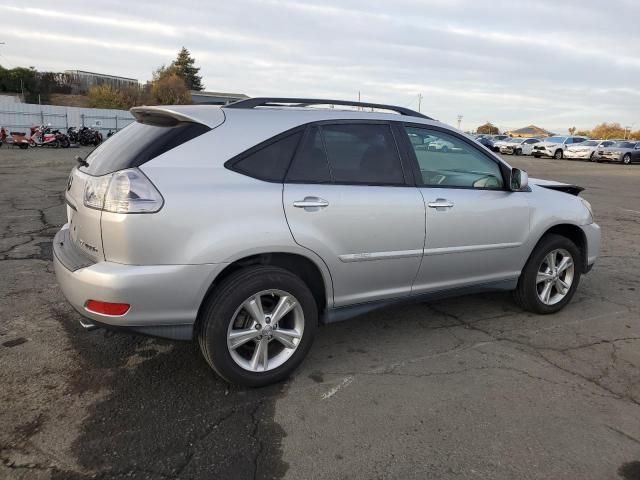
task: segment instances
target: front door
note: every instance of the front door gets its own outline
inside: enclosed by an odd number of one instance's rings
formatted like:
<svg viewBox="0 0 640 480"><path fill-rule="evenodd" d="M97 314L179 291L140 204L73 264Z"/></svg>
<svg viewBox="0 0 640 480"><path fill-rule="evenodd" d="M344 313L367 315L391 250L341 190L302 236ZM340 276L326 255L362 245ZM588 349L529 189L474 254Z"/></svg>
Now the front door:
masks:
<svg viewBox="0 0 640 480"><path fill-rule="evenodd" d="M294 238L297 243L317 253L327 264L333 281L335 307L411 294L411 286L420 266L425 236L425 209L421 193L414 187L406 185L403 166L390 126L385 123L338 123L310 127L288 173L283 192L283 204L287 220Z"/></svg>
<svg viewBox="0 0 640 480"><path fill-rule="evenodd" d="M407 133L436 136L453 145L448 152L412 145L419 172L417 176L426 207L426 235L424 257L414 285L414 293L498 282L517 278L520 272L523 245L529 234L529 205L527 201L528 192L513 192L508 190L507 181L497 160L465 138L436 129L406 127Z"/></svg>

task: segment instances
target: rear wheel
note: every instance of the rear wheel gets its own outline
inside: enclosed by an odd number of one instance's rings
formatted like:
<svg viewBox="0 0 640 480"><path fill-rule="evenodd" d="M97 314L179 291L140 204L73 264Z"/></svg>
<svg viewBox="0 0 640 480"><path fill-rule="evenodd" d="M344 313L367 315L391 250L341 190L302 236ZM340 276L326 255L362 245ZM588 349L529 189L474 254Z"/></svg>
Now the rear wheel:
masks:
<svg viewBox="0 0 640 480"><path fill-rule="evenodd" d="M595 161L594 157L594 153L596 152L591 152L589 159L592 163L593 162Z"/></svg>
<svg viewBox="0 0 640 480"><path fill-rule="evenodd" d="M257 266L243 269L232 274L223 281L206 301L199 320L198 339L203 356L214 370L227 382L253 387L264 386L287 378L303 360L311 346L317 326L318 316L316 303L307 285L298 277L289 271L277 267Z"/></svg>
<svg viewBox="0 0 640 480"><path fill-rule="evenodd" d="M559 160L563 158L563 151L559 149L554 153L554 158L557 160Z"/></svg>
<svg viewBox="0 0 640 480"><path fill-rule="evenodd" d="M517 288L514 293L515 300L524 309L535 313L544 314L554 313L560 310L571 300L578 286L581 274L581 255L575 244L567 238L556 234L548 234L539 243L526 264L519 279Z"/></svg>
<svg viewBox="0 0 640 480"><path fill-rule="evenodd" d="M631 155L628 153L624 155L622 162L627 165L631 163Z"/></svg>
<svg viewBox="0 0 640 480"><path fill-rule="evenodd" d="M517 148L515 151L515 154L518 156L522 155L522 150L521 148Z"/></svg>

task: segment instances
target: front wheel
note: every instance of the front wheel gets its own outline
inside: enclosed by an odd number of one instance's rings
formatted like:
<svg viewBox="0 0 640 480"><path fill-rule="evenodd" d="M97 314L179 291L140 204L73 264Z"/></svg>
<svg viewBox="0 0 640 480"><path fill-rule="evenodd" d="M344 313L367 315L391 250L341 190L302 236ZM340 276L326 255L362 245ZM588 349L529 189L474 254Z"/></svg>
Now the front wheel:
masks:
<svg viewBox="0 0 640 480"><path fill-rule="evenodd" d="M515 155L519 156L522 155L522 149L518 148L515 151Z"/></svg>
<svg viewBox="0 0 640 480"><path fill-rule="evenodd" d="M631 163L631 155L627 153L627 154L624 155L622 162L623 164L628 165Z"/></svg>
<svg viewBox="0 0 640 480"><path fill-rule="evenodd" d="M554 158L557 160L559 160L563 158L563 151L559 149L555 151Z"/></svg>
<svg viewBox="0 0 640 480"><path fill-rule="evenodd" d="M231 383L252 387L259 387L280 381L290 376L307 354L312 344L318 321L317 307L313 296L306 284L294 274L281 268L268 266L256 266L239 270L223 280L206 301L200 317L197 334L203 356L214 370L225 380Z"/></svg>
<svg viewBox="0 0 640 480"><path fill-rule="evenodd" d="M547 234L538 244L530 257L521 274L514 295L516 302L524 309L535 313L544 314L554 313L562 309L572 298L577 288L582 271L581 255L575 244L566 237L554 234Z"/></svg>

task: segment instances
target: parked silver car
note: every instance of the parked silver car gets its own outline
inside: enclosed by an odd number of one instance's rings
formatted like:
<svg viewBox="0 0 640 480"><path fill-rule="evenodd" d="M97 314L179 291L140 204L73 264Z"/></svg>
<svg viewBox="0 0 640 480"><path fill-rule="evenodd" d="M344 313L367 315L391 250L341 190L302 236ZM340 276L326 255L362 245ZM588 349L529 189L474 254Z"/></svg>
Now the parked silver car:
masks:
<svg viewBox="0 0 640 480"><path fill-rule="evenodd" d="M597 150L593 157L593 160L599 162L603 161L618 162L625 164L640 162L640 142L626 140L628 141L618 141L605 148Z"/></svg>
<svg viewBox="0 0 640 480"><path fill-rule="evenodd" d="M588 140L568 147L564 152L564 157L568 159L578 159L595 161L597 156L597 152L601 152L606 147L612 146L615 142L611 140Z"/></svg>
<svg viewBox="0 0 640 480"><path fill-rule="evenodd" d="M310 349L318 325L342 320L386 305L494 290L513 290L521 307L540 314L556 313L570 301L582 276L594 265L600 246L600 229L594 221L590 205L578 195L581 187L530 178L461 132L409 109L371 104L354 104L378 112L309 108L314 105L355 105L334 100L253 98L223 107L205 106L137 107L131 110L137 121L113 136L72 169L65 191L68 221L54 239L54 264L59 286L88 329L101 326L175 339L197 339L205 360L227 381L255 387L288 377ZM425 139L452 143L448 152L424 148Z"/></svg>

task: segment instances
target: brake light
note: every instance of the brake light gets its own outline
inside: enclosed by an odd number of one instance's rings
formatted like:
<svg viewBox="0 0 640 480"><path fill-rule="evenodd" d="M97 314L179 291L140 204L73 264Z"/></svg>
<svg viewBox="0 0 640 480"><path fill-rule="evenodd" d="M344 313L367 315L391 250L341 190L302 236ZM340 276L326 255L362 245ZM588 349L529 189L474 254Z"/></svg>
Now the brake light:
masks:
<svg viewBox="0 0 640 480"><path fill-rule="evenodd" d="M84 198L84 205L90 208L116 213L153 213L159 211L162 207L164 202L162 196L151 182L140 170L134 168L119 171L99 177L88 177L85 185Z"/></svg>
<svg viewBox="0 0 640 480"><path fill-rule="evenodd" d="M106 315L110 315L117 316L126 314L130 308L130 304L118 303L112 303L95 300L88 300L86 304L86 309L91 312Z"/></svg>

